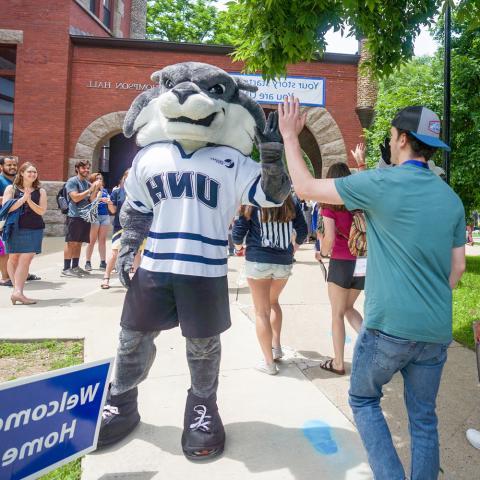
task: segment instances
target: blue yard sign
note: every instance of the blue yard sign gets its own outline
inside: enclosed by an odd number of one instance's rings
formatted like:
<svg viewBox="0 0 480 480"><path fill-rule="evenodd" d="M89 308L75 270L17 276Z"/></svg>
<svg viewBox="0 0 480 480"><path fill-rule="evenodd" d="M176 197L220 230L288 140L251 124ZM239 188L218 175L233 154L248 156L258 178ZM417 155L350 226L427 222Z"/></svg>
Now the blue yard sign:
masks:
<svg viewBox="0 0 480 480"><path fill-rule="evenodd" d="M106 385L109 377L113 359L108 359L59 370L0 384L0 480L34 479L95 449L97 441L102 411L107 391Z"/></svg>

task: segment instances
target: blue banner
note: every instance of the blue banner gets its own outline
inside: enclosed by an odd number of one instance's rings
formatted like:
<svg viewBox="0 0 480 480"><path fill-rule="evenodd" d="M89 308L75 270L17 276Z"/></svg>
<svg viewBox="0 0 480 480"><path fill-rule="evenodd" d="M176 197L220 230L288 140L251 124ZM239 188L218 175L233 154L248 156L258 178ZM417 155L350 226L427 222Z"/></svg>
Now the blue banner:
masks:
<svg viewBox="0 0 480 480"><path fill-rule="evenodd" d="M0 385L0 480L34 479L91 451L95 450L100 426L101 415L106 395L106 387L113 360L109 359L46 373L5 383Z"/></svg>

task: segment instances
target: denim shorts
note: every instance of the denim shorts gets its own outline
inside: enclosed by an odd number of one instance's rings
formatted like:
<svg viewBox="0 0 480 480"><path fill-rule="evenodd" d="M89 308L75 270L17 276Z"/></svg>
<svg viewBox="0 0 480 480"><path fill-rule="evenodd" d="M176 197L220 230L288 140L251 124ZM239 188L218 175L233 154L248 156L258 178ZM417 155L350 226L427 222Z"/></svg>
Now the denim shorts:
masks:
<svg viewBox="0 0 480 480"><path fill-rule="evenodd" d="M246 261L246 277L253 279L287 279L291 275L292 269L292 264L287 265L255 262Z"/></svg>
<svg viewBox="0 0 480 480"><path fill-rule="evenodd" d="M98 215L98 219L97 221L93 223L93 225L108 226L111 224L110 217L109 215Z"/></svg>

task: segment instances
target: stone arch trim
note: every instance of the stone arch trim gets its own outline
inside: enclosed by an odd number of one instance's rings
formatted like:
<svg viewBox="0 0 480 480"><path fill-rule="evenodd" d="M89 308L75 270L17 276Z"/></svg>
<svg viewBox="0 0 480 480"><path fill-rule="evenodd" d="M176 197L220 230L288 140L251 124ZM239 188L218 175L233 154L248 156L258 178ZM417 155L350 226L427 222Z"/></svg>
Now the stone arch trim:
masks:
<svg viewBox="0 0 480 480"><path fill-rule="evenodd" d="M106 114L96 119L85 128L79 137L74 150L74 156L69 159L68 172L69 177L75 175L74 166L77 160L89 160L92 165L92 171L98 171L100 150L106 141L113 136L122 132L126 111L118 111Z"/></svg>
<svg viewBox="0 0 480 480"><path fill-rule="evenodd" d="M319 147L322 159L322 178L325 178L328 168L334 163L341 161L347 164L347 153L343 136L337 124L329 112L324 107L302 107L302 110L307 112L306 126L311 132L315 138Z"/></svg>

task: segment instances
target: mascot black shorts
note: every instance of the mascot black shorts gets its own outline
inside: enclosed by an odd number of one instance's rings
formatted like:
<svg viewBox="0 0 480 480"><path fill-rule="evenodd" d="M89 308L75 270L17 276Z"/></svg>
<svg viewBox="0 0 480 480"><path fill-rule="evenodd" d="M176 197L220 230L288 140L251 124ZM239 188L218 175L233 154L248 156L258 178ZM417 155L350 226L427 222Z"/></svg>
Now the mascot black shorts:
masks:
<svg viewBox="0 0 480 480"><path fill-rule="evenodd" d="M227 277L202 277L159 272L152 272L139 267L126 294L121 320L121 326L127 329L141 331L167 330L180 325L183 336L193 338L205 338L220 334L231 326Z"/></svg>

